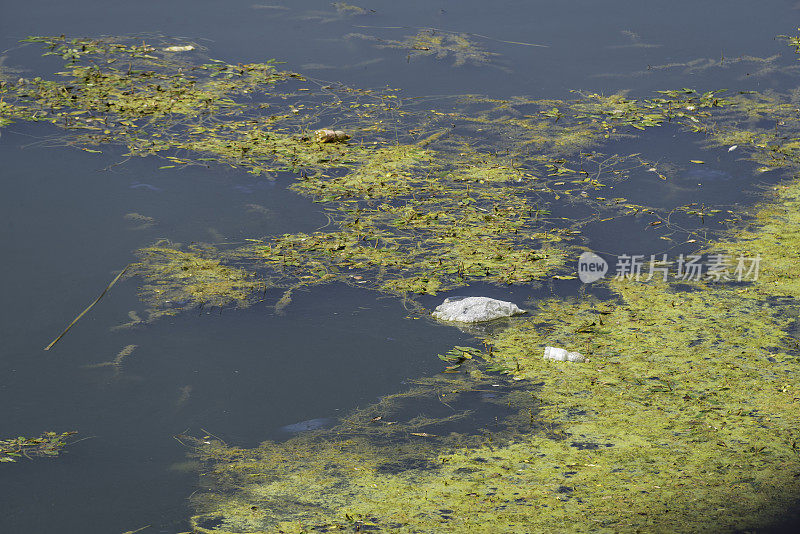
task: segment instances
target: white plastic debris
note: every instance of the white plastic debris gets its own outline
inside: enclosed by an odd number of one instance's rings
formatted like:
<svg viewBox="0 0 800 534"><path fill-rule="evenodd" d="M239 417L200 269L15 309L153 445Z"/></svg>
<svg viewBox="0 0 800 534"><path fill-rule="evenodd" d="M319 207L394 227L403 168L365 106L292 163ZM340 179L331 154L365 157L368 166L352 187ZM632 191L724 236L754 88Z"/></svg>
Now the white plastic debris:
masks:
<svg viewBox="0 0 800 534"><path fill-rule="evenodd" d="M738 145L732 145L732 146L728 148L728 152L731 152L737 149L738 147Z"/></svg>
<svg viewBox="0 0 800 534"><path fill-rule="evenodd" d="M565 349L556 347L547 346L544 350L544 355L543 359L549 359L559 361L567 361L580 363L586 361L586 357L577 352L569 352Z"/></svg>
<svg viewBox="0 0 800 534"><path fill-rule="evenodd" d="M184 52L193 50L196 48L192 45L185 45L183 46L170 46L163 49L164 51L169 52Z"/></svg>
<svg viewBox="0 0 800 534"><path fill-rule="evenodd" d="M453 297L447 299L433 311L432 317L444 321L467 323L474 323L483 322L524 313L526 312L513 303L485 297Z"/></svg>
<svg viewBox="0 0 800 534"><path fill-rule="evenodd" d="M320 129L320 130L315 131L315 136L317 141L322 143L335 142L340 142L345 141L351 137L341 130Z"/></svg>

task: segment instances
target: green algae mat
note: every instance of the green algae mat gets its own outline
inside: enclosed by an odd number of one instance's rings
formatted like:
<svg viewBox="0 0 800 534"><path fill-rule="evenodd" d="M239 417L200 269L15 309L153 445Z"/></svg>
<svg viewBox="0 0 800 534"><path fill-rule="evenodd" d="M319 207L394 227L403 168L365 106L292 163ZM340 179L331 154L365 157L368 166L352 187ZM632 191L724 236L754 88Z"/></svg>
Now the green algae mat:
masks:
<svg viewBox="0 0 800 534"><path fill-rule="evenodd" d="M91 152L122 146L126 157L160 158L164 172L190 165L228 165L270 180L290 172L293 192L313 199L330 222L315 232L260 236L229 245L181 244L163 240L141 250L126 273L139 284L144 311L126 326L151 322L201 306L242 307L264 302L284 311L296 290L337 282L402 298L413 314L425 313L417 298L476 283L528 285L575 277L575 261L588 245L583 233L624 220L670 251L689 246L703 254L760 259L759 276L743 282L716 277L688 280L606 278L570 299L553 298L528 304L529 313L476 333L475 344L441 355L449 371L348 414L335 425L245 450L211 436L178 436L198 462L201 490L192 496L192 529L199 533L374 531L403 532L716 532L753 530L781 518L800 498L798 298L800 287L800 93L678 88L639 97L576 92L566 100L496 99L467 94L415 102L392 89L365 90L305 77L271 62L235 65L206 58L197 44L110 38L76 39L61 37L28 38L60 63L58 72L26 80L0 69L0 126L22 121L52 124L52 142ZM753 180L778 175L756 206L717 206L695 203L669 207L632 202L615 194L618 186L649 175L670 186L685 166L704 165L702 160L666 163L616 149L657 129L670 129L711 153L734 151ZM423 33L388 46L408 46L462 63L487 60L464 36L447 35L432 41ZM564 347L589 357L585 364L542 360L544 346ZM316 129L340 129L351 137L345 142L319 143ZM796 49L798 37L782 37Z"/></svg>

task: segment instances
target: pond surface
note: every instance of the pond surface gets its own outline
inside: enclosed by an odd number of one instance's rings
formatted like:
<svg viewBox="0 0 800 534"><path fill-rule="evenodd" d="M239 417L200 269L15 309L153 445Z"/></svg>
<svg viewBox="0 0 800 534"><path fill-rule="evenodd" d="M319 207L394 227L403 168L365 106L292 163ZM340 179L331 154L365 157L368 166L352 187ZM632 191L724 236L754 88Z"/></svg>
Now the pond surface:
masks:
<svg viewBox="0 0 800 534"><path fill-rule="evenodd" d="M133 259L133 251L164 239L177 243L238 243L248 238L314 231L328 222L319 205L286 189L295 177L286 172L269 181L223 165L161 170L155 158L124 159L122 150L94 154L46 143L52 127L19 122L0 130L0 240L3 305L0 311L0 438L76 429L81 439L55 460L22 461L2 466L0 532L121 533L150 525L144 532L178 533L187 530L188 498L197 488L197 474L186 461L186 449L174 435L207 433L242 447L327 425L352 410L403 389L412 380L441 372L443 364L435 355L475 340L457 329L437 324L404 307L402 300L338 283L295 292L282 315L266 302L246 309L198 309L133 329L119 329L141 305L135 278L118 283L49 353L42 350ZM768 58L787 51L773 37L794 31L797 2L681 1L656 4L636 1L498 2L363 2L367 12L353 17L325 1L270 2L240 1L59 2L6 2L0 22L0 50L10 49L28 35L161 35L201 42L211 56L234 64L277 59L306 76L366 88L399 87L405 98L425 100L461 94L568 99L572 89L609 94L625 89L638 98L660 89L686 87L746 90L786 89L796 82L796 59L787 53L768 61L733 60L745 56ZM665 128L609 148L659 161L682 162L667 183L643 168L608 195L667 210L694 202L723 207L752 204L763 186L781 178L767 173L754 182L751 163L736 160L736 152L714 151L714 159L690 137ZM609 255L663 253L662 235L633 216L583 229L587 247ZM455 57L413 57L409 51L375 45L416 33L427 27L468 34L492 55L487 63ZM582 291L576 280L554 280L546 283L506 287L475 285L449 294L486 295L522 303L554 294L570 296ZM29 78L49 68L36 49L23 51ZM552 216L577 217L569 205L552 203ZM137 346L115 365L106 365L128 345ZM447 294L420 299L430 309ZM687 216L686 227L707 225ZM701 170L689 160L706 160ZM671 254L690 250L676 245Z"/></svg>

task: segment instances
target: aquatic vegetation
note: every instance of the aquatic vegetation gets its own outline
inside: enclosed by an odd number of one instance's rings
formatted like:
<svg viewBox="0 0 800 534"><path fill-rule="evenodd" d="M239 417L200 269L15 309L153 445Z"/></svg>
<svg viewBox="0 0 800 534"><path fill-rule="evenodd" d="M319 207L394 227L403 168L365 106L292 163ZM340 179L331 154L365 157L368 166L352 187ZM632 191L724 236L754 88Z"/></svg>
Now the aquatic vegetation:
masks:
<svg viewBox="0 0 800 534"><path fill-rule="evenodd" d="M303 13L298 16L300 20L317 22L323 24L345 20L350 17L363 16L375 13L375 9L369 9L344 2L334 2L330 4L336 11L326 10L311 10ZM273 7L271 6L262 6L261 8ZM276 5L274 9L279 9Z"/></svg>
<svg viewBox="0 0 800 534"><path fill-rule="evenodd" d="M13 439L0 440L0 463L9 463L14 462L23 457L30 459L34 457L54 457L59 455L61 451L68 443L68 438L78 433L75 430L61 433L51 432L45 432L41 436L33 438L20 437Z"/></svg>
<svg viewBox="0 0 800 534"><path fill-rule="evenodd" d="M351 274L359 274L359 284L396 294L434 293L479 279L503 284L528 282L556 274L568 255L568 243L580 235L580 226L597 219L597 215L567 220L548 217L547 202L563 200L620 215L649 211L624 199L599 196L600 190L626 177L632 170L652 165L638 156L624 157L582 152L577 162L546 155L498 155L470 145L458 136L441 134L441 130L412 144L335 145L339 160L331 171L314 170L311 154L301 164L308 169L291 188L320 202L337 229L309 234L293 234L264 239L251 239L249 244L216 253L219 260L257 271L267 287L300 287L337 280L352 283ZM579 131L584 144L614 136L627 126L637 129L685 119L692 129L698 129L699 117L710 117L706 109L725 105L713 92L702 94L687 91L675 98L640 103L626 98L591 95L564 112L562 125L552 126L559 120L546 118L546 139L559 139L557 146L536 146L561 152L575 149L568 132ZM471 121L479 130L495 123L512 145L518 138L520 151L532 145L529 124L496 120L492 111L474 115ZM145 291L145 300L157 307L160 296ZM200 303L185 293L169 301ZM146 260L135 267L147 276L150 268Z"/></svg>
<svg viewBox="0 0 800 534"><path fill-rule="evenodd" d="M797 267L800 256L800 249L797 248L800 243L800 189L792 185L780 184L771 191L767 201L757 206L755 213L747 226L734 232L730 239L716 243L711 252L728 254L732 259L741 256L754 258L758 256L764 268L759 271L759 284L742 290L743 293L754 293L762 298L783 298L800 299L800 278Z"/></svg>
<svg viewBox="0 0 800 534"><path fill-rule="evenodd" d="M737 69L733 72L742 71L738 79L744 80L750 77L773 77L779 74L784 75L796 75L800 70L797 65L786 65L781 62L782 54L775 54L768 57L762 57L746 55L735 57L705 58L698 58L682 62L673 62L665 64L648 65L647 69L630 73L604 74L599 77L638 77L653 74L659 72L673 72L688 75L703 73L719 69Z"/></svg>
<svg viewBox="0 0 800 534"><path fill-rule="evenodd" d="M29 38L30 42L42 43L49 50L46 54L58 55L67 60L66 70L59 73L61 80L25 79L0 84L0 116L5 121L22 120L51 122L70 132L69 143L90 151L99 145L113 143L127 145L130 156L160 155L171 162L165 168L217 160L245 167L257 174L268 173L276 167L319 167L320 160L331 163L342 150L310 142L302 136L302 127L308 120L306 106L300 103L284 104L292 94L297 102L307 95L288 87L289 92L269 91L278 84L297 85L306 81L301 75L278 70L272 62L243 65L228 65L222 62L196 63L188 56L165 53L155 46L144 44L125 44L113 39ZM344 92L354 94L354 101L346 103L361 108L353 117L369 117L385 101L391 101L391 94L374 102L360 101L359 96L370 96L369 92L350 92L345 87ZM320 91L329 97L329 102L319 102L320 107L342 103L333 86ZM248 101L256 91L273 101ZM193 156L186 159L172 155L181 150L192 150ZM210 119L212 115L225 120L221 123ZM284 133L281 128L287 128L294 136ZM366 128L379 129L371 122Z"/></svg>
<svg viewBox="0 0 800 534"><path fill-rule="evenodd" d="M102 362L100 363L87 365L86 368L100 368L109 367L113 368L115 377L120 375L122 371L122 367L124 360L134 352L137 347L135 344L129 344L122 348L117 354L113 360Z"/></svg>
<svg viewBox="0 0 800 534"><path fill-rule="evenodd" d="M435 459L436 451L444 445L464 447L479 446L483 443L500 444L521 431L530 429L535 406L531 396L515 386L493 386L490 380L450 374L450 378L423 379L411 390L390 396L331 427L298 434L281 443L266 442L256 449L246 450L228 446L210 435L198 440L182 436L181 440L198 446L196 457L201 463L205 481L213 491L199 494L194 501L199 513L191 519L196 532L233 531L243 532L268 531L300 532L304 529L346 528L373 524L392 530L403 528L388 515L383 515L384 506L393 506L404 492L414 502L426 492L426 480L450 471L448 461ZM451 433L455 429L477 424L482 428L471 435ZM389 497L392 501L381 505L371 499L380 495ZM419 511L411 507L407 513L397 508L392 514L408 515ZM468 480L473 470L457 476ZM237 491L235 497L221 493L227 490ZM500 414L511 414L507 419L494 420ZM481 399L482 407L476 407L472 399ZM436 508L445 508L446 500Z"/></svg>
<svg viewBox="0 0 800 534"><path fill-rule="evenodd" d="M785 35L779 35L777 37L786 41L789 45L793 47L796 54L800 54L800 35L793 36ZM797 29L800 31L800 28Z"/></svg>
<svg viewBox="0 0 800 534"><path fill-rule="evenodd" d="M526 284L552 277L569 278L568 261L580 249L582 229L625 216L648 216L638 223L669 238L700 228L688 242L711 252L761 257L765 267L755 283L642 283L626 280L605 283L611 298L550 299L532 304L530 316L508 319L506 329L480 332L484 347L456 347L443 356L447 372L350 414L339 422L248 450L226 445L210 436L189 440L202 464L205 490L193 498L195 532L311 531L338 528L452 532L643 530L727 531L760 527L800 496L796 430L800 424L796 330L797 318L800 185L795 181L776 184L761 205L728 213L726 234L708 232L707 217L721 218L720 207L696 202L670 210L635 204L612 193L615 186L648 169L669 181L670 162L655 163L638 154L616 153L614 144L662 127L694 135L708 151L731 148L760 175L776 171L789 178L800 172L799 93L665 90L647 98L576 91L572 100L494 99L473 95L407 102L393 90L377 92L327 85L263 64L191 63L192 54L163 55L160 47L103 40L38 39L68 62L64 81L3 82L0 120L48 121L66 130L65 141L88 151L105 143L124 144L131 155L158 155L174 166L225 163L264 176L286 169L298 177L291 189L316 201L331 223L313 232L254 238L235 246L180 245L162 242L141 250L132 271L140 277L149 320L198 306L245 306L274 295L276 314L286 310L296 289L337 281L401 296L436 292L476 282ZM547 345L581 352L590 359L579 365L542 359ZM469 49L434 34L439 40L424 53L469 59ZM349 132L350 143L319 143L312 133L321 128ZM425 47L426 40L393 43ZM134 312L129 326L145 322Z"/></svg>
<svg viewBox="0 0 800 534"><path fill-rule="evenodd" d="M633 525L661 526L682 524L687 530L727 530L765 521L762 505L767 516L789 505L798 488L793 476L798 467L793 428L798 424L797 392L787 377L796 371L797 361L788 332L797 316L796 303L786 307L751 298L733 288L717 289L706 287L684 290L653 284L618 283L614 288L621 300L614 302L542 302L532 321L522 322L492 340L494 359L516 377L546 382L542 389L543 412L584 441L610 444L592 454L591 463L603 465L602 489L593 488L597 470L582 471L569 481L576 485L576 497L593 501L593 516L610 524L625 525L620 508L643 515ZM540 358L544 344L562 344L582 351L591 358L588 366L561 368ZM585 417L567 417L571 409L585 411ZM612 500L607 509L602 499ZM633 493L646 488L642 496Z"/></svg>
<svg viewBox="0 0 800 534"><path fill-rule="evenodd" d="M103 144L122 143L128 147L128 156L161 156L170 163L161 168L221 162L265 176L285 168L300 174L292 189L319 201L332 221L333 231L257 239L238 249L203 249L201 264L191 264L198 250L167 251L169 246L143 250L131 271L149 281L141 290L152 318L200 305L245 305L270 286L286 288L336 281L352 282L351 275L358 274L367 286L394 294L431 293L480 279L501 283L523 283L557 274L585 222L547 217L549 202L561 200L618 213L644 212L648 209L617 198L609 200L594 193L649 162L634 158L579 152L603 141L629 135L625 130L651 127L672 121L699 130L710 109L726 104L715 92L668 91L663 98L639 101L622 96L580 95L578 101L489 100L477 97L455 99L453 112L409 108L394 91L374 92L320 84L276 68L273 62L244 65L194 62L193 55L164 54L163 47L111 39L72 39L60 38L29 38L68 62L61 81L35 80L2 86L3 116L11 120L47 120L70 132L66 142L90 151ZM338 127L354 136L355 143L319 143L307 132L321 125ZM504 138L505 153L499 153L493 139Z"/></svg>
<svg viewBox="0 0 800 534"><path fill-rule="evenodd" d="M141 291L146 295L145 300L150 299L158 304L149 311L148 321L164 315L172 315L183 309L199 306L245 306L255 298L255 292L263 287L262 283L254 278L249 272L221 264L219 260L213 257L213 249L194 246L185 251L176 249L165 245L157 245L140 250L140 255L147 265L147 271L140 270L139 274L146 280Z"/></svg>
<svg viewBox="0 0 800 534"><path fill-rule="evenodd" d="M335 528L452 532L685 530L715 532L758 528L779 517L800 495L797 435L800 393L792 377L798 372L796 329L798 314L800 181L775 185L761 205L739 215L729 233L705 244L708 252L761 257L765 265L757 282L729 285L715 280L677 284L623 280L606 283L612 298L551 299L533 304L530 317L511 319L509 328L484 336L484 348L457 347L442 357L450 374L465 382L454 393L486 385L487 373L502 373L487 384L515 385L529 404L510 403L514 415L501 419L508 433L477 441L467 433L440 436L432 421L421 427L386 416L396 398L354 412L348 421L334 428L243 451L214 440L196 443L210 490L194 500L199 513L192 522L196 532L323 531ZM704 133L709 149L737 145L747 159L793 175L800 167L795 147L797 131L795 95L720 95L681 90L647 101L592 95L570 106L559 102L546 113L553 122L583 121L603 137L676 122L693 132ZM590 357L581 365L542 359L546 345L562 346ZM565 162L549 169L552 175L582 176ZM686 207L696 215L714 215L715 207ZM423 392L412 390L397 398L425 397ZM499 101L492 114L515 105ZM527 116L505 131L526 126ZM527 412L527 430L519 428Z"/></svg>
<svg viewBox="0 0 800 534"><path fill-rule="evenodd" d="M724 147L735 145L749 147L747 158L761 166L755 171L761 173L780 169L787 170L797 165L800 146L800 138L797 133L797 128L800 124L797 113L800 108L800 92L795 90L788 94L781 94L770 91L761 93L750 92L733 96L730 100L732 107L722 113L720 124L715 125L713 133L707 140L707 146Z"/></svg>
<svg viewBox="0 0 800 534"><path fill-rule="evenodd" d="M124 215L124 219L130 222L136 226L131 227L132 230L142 230L150 228L157 224L156 220L152 217L141 214L135 212L131 212Z"/></svg>
<svg viewBox="0 0 800 534"><path fill-rule="evenodd" d="M112 330L121 330L126 328L130 328L144 324L144 322L137 312L135 310L129 310L128 315L129 322L118 325L112 328Z"/></svg>
<svg viewBox="0 0 800 534"><path fill-rule="evenodd" d="M421 427L395 417L397 401L426 397L425 388L405 392L358 411L335 428L245 450L211 440L196 442L208 491L194 500L200 514L193 519L196 532L318 531L349 526L397 531L502 532L550 530L591 531L683 530L717 532L759 527L778 517L800 496L797 433L800 422L800 391L792 378L798 369L798 346L793 334L800 311L796 299L769 299L773 293L787 295L786 285L773 290L776 278L796 285L798 236L776 241L770 225L749 229L748 253L765 253L759 243L779 248L793 261L780 264L777 272L745 287L708 282L674 284L619 281L608 284L615 298L550 299L536 304L529 318L512 319L510 327L487 337L483 348L457 347L443 357L456 378L436 395L445 404L466 391L501 385L517 387L511 415L497 421L506 428L479 438L435 431L447 418L428 420ZM589 356L586 364L542 360L545 345L563 346ZM795 228L795 221L769 218L785 229ZM761 214L767 218L779 203L762 207ZM505 380L485 375L497 371L507 375ZM800 182L785 187L800 195Z"/></svg>
<svg viewBox="0 0 800 534"><path fill-rule="evenodd" d="M175 404L176 409L180 409L186 405L190 400L193 387L192 385L184 385L179 388L179 396Z"/></svg>
<svg viewBox="0 0 800 534"><path fill-rule="evenodd" d="M471 40L469 35L461 33L450 32L434 28L426 28L420 30L416 35L408 36L401 40L382 39L369 35L354 33L346 35L345 39L359 39L376 42L377 48L385 48L407 50L409 58L423 56L431 56L437 59L445 59L452 60L454 66L491 64L492 58L500 54L484 50Z"/></svg>
<svg viewBox="0 0 800 534"><path fill-rule="evenodd" d="M649 213L668 221L670 214L608 195L605 190L652 163L636 155L602 154L597 146L633 136L633 132L670 124L709 135L713 143L736 141L744 151L764 145L763 131L729 126L746 108L755 121L770 110L768 101L755 105L757 98L779 100L781 96L739 95L724 98L719 91L667 90L650 99L576 92L577 100L489 99L477 96L439 99L439 111L425 101L410 107L395 91L373 92L310 81L298 74L278 70L273 62L243 65L196 61L199 49L188 55L163 53L164 46L110 39L39 38L28 39L68 62L61 81L35 80L3 84L0 116L10 120L46 120L65 129L65 142L90 151L103 144L124 143L130 156L161 156L169 163L161 168L222 162L266 177L282 169L300 174L292 189L319 202L331 221L330 230L249 240L246 245L233 248L199 247L192 251L169 245L144 249L130 271L147 280L141 291L151 319L201 305L248 305L271 287L287 289L339 280L395 294L432 293L483 279L501 284L526 283L558 274L584 226L602 218ZM355 138L352 143L319 143L311 133L318 126L341 128ZM548 216L554 203L575 205L570 219ZM739 105L730 116L724 114L734 101Z"/></svg>
<svg viewBox="0 0 800 534"><path fill-rule="evenodd" d="M369 10L355 5L349 4L345 2L335 2L331 4L339 13L342 13L356 15L363 15L375 10Z"/></svg>

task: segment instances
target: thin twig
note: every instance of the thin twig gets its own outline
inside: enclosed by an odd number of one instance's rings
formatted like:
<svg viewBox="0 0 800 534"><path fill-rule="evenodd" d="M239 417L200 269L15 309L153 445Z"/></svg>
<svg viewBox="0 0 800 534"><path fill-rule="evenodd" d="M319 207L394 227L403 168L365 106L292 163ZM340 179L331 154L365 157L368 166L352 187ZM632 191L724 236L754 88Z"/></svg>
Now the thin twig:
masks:
<svg viewBox="0 0 800 534"><path fill-rule="evenodd" d="M84 315L104 297L106 293L110 290L129 268L131 264L128 264L111 282L103 291L95 301L93 302L70 323L64 331L47 346L43 349L48 352Z"/></svg>

